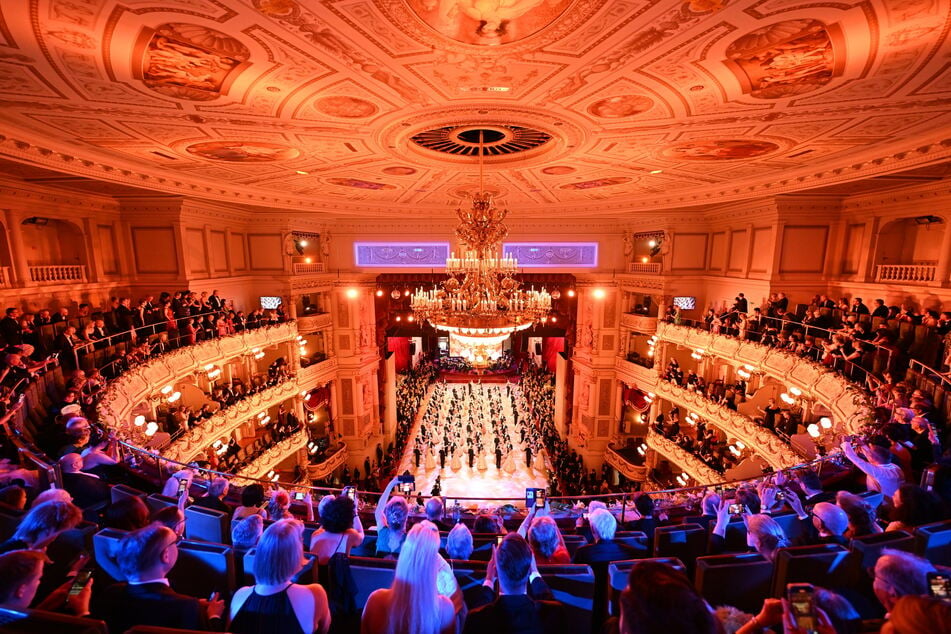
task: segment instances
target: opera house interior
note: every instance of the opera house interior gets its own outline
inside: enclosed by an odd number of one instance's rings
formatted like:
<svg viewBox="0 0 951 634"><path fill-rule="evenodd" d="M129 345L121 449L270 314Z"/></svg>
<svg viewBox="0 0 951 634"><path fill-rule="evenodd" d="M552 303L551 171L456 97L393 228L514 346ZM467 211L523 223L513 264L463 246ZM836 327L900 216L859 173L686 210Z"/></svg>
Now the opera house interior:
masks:
<svg viewBox="0 0 951 634"><path fill-rule="evenodd" d="M951 632L951 0L372 0L0 0L0 632L170 633L189 631L426 634L501 632L644 633Z"/></svg>

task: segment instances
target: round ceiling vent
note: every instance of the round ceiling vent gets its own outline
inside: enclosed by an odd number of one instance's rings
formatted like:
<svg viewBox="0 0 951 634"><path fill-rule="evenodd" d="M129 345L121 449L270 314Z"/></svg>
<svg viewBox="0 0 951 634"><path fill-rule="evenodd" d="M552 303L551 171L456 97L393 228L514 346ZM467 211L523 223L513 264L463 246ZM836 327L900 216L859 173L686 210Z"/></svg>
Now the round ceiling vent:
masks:
<svg viewBox="0 0 951 634"><path fill-rule="evenodd" d="M458 156L479 156L480 141L486 157L512 155L530 151L546 144L552 139L551 135L543 131L527 127L511 125L490 125L470 126L447 126L429 129L418 133L411 137L411 141L420 147L431 151Z"/></svg>

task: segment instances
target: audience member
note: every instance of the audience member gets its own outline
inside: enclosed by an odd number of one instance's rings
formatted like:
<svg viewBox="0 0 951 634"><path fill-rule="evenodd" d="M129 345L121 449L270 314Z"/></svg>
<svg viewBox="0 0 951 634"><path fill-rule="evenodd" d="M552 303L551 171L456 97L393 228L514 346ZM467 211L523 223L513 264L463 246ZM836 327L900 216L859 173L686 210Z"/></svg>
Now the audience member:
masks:
<svg viewBox="0 0 951 634"><path fill-rule="evenodd" d="M194 501L193 506L197 506L225 512L230 514L231 510L223 501L229 490L229 481L221 477L216 477L210 483L206 495L199 497Z"/></svg>
<svg viewBox="0 0 951 634"><path fill-rule="evenodd" d="M254 514L232 522L232 544L236 551L242 552L246 552L256 546L263 532L263 527L264 521L261 515Z"/></svg>
<svg viewBox="0 0 951 634"><path fill-rule="evenodd" d="M906 552L886 549L878 559L874 568L874 579L873 588L876 596L887 612L891 611L900 598L909 595L927 595L929 591L927 577L928 573L935 572L934 566L926 560Z"/></svg>
<svg viewBox="0 0 951 634"><path fill-rule="evenodd" d="M620 596L620 608L619 627L620 634L719 634L719 628L710 609L685 576L668 565L662 563L645 561L638 563L631 568L628 585Z"/></svg>
<svg viewBox="0 0 951 634"><path fill-rule="evenodd" d="M321 529L313 534L309 547L309 551L317 555L318 562L322 565L327 565L331 558L338 553L349 555L352 548L359 546L364 540L364 530L354 502L350 497L342 495L333 499L330 503L326 504L320 514L321 520Z"/></svg>
<svg viewBox="0 0 951 634"><path fill-rule="evenodd" d="M464 523L460 522L454 526L447 536L446 543L446 551L450 559L457 560L469 560L472 555L474 547L472 534Z"/></svg>
<svg viewBox="0 0 951 634"><path fill-rule="evenodd" d="M48 501L34 506L20 521L12 537L0 545L0 553L23 549L39 551L43 551L61 534L78 526L82 519L82 515L80 509L71 503L62 501Z"/></svg>
<svg viewBox="0 0 951 634"><path fill-rule="evenodd" d="M283 519L276 522L266 529L258 542L253 570L256 585L243 587L236 592L231 603L228 631L238 634L257 634L268 631L279 632L297 632L301 634L316 632L323 634L329 630L331 618L326 592L319 584L301 585L291 582L305 561L302 542L303 526L299 521Z"/></svg>
<svg viewBox="0 0 951 634"><path fill-rule="evenodd" d="M251 515L258 515L265 519L268 513L263 508L265 501L265 492L262 485L255 483L244 487L241 494L241 505L236 508L232 516L232 520L240 520Z"/></svg>

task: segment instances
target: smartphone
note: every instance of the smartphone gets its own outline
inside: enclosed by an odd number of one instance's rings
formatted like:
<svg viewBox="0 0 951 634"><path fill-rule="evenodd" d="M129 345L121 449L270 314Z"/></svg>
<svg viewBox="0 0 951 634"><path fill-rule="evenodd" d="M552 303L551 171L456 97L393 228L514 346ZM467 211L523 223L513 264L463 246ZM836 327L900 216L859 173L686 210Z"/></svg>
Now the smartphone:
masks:
<svg viewBox="0 0 951 634"><path fill-rule="evenodd" d="M776 492L775 496L775 500L780 501L782 501L786 499L786 492L781 490Z"/></svg>
<svg viewBox="0 0 951 634"><path fill-rule="evenodd" d="M937 467L933 465L932 466L923 471L921 479L921 487L929 492L933 491L935 476L935 471Z"/></svg>
<svg viewBox="0 0 951 634"><path fill-rule="evenodd" d="M399 486L401 492L408 495L411 494L414 489L414 482L401 482Z"/></svg>
<svg viewBox="0 0 951 634"><path fill-rule="evenodd" d="M77 574L69 590L68 595L71 596L78 596L89 583L92 577L93 569L89 568L83 568Z"/></svg>
<svg viewBox="0 0 951 634"><path fill-rule="evenodd" d="M294 499L298 501L303 501L305 498L305 493L302 491L296 491L294 494Z"/></svg>
<svg viewBox="0 0 951 634"><path fill-rule="evenodd" d="M544 508L545 504L546 496L546 489L542 488L536 489L535 502L535 508L540 509Z"/></svg>
<svg viewBox="0 0 951 634"><path fill-rule="evenodd" d="M536 488L526 488L525 493L525 503L526 509L532 508L535 504Z"/></svg>
<svg viewBox="0 0 951 634"><path fill-rule="evenodd" d="M188 488L188 480L183 478L179 480L178 491L178 496L180 497L187 492Z"/></svg>
<svg viewBox="0 0 951 634"><path fill-rule="evenodd" d="M351 486L345 486L341 494L349 498L355 503L357 502L357 492L355 487Z"/></svg>
<svg viewBox="0 0 951 634"><path fill-rule="evenodd" d="M497 546L501 546L502 542L503 541L505 536L503 535L497 535L496 544Z"/></svg>
<svg viewBox="0 0 951 634"><path fill-rule="evenodd" d="M729 506L729 511L731 515L742 515L745 510L743 505L739 503L734 503Z"/></svg>
<svg viewBox="0 0 951 634"><path fill-rule="evenodd" d="M932 572L927 575L929 590L931 596L945 600L951 600L951 576L945 574Z"/></svg>
<svg viewBox="0 0 951 634"><path fill-rule="evenodd" d="M792 614L798 628L808 634L818 632L818 621L815 597L815 589L812 584L804 583L793 583L787 585L787 594Z"/></svg>

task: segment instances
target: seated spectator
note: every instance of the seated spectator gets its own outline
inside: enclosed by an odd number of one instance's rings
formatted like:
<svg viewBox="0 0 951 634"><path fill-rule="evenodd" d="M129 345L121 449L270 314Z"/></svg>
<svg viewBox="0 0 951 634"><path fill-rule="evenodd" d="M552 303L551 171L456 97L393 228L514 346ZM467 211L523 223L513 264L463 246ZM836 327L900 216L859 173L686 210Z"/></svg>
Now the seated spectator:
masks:
<svg viewBox="0 0 951 634"><path fill-rule="evenodd" d="M338 553L349 555L352 548L356 547L363 543L364 537L364 530L354 502L350 497L342 495L335 498L321 510L322 529L313 534L309 547L309 551L317 555L318 563L325 566L330 560L332 556Z"/></svg>
<svg viewBox="0 0 951 634"><path fill-rule="evenodd" d="M375 512L375 517L377 528L376 555L380 557L393 558L398 555L407 536L406 525L409 509L407 502L402 496L389 497L392 490L398 483L398 479L394 478L387 486L382 493Z"/></svg>
<svg viewBox="0 0 951 634"><path fill-rule="evenodd" d="M183 510L180 506L165 506L154 511L150 518L150 523L156 523L165 526L175 532L178 537L183 537L185 533L186 522Z"/></svg>
<svg viewBox="0 0 951 634"><path fill-rule="evenodd" d="M536 563L544 565L551 564L568 564L571 560L560 531L555 521L549 516L541 516L534 519L528 531L528 542L532 549Z"/></svg>
<svg viewBox="0 0 951 634"><path fill-rule="evenodd" d="M633 520L625 523L625 529L631 531L642 531L648 536L648 543L653 543L653 538L657 523L654 517L654 502L650 495L643 493L637 493L634 498L634 509L632 510Z"/></svg>
<svg viewBox="0 0 951 634"><path fill-rule="evenodd" d="M42 551L61 534L78 526L82 519L82 515L80 509L71 503L62 501L48 501L34 506L20 521L12 537L0 545L0 554L14 550L31 550Z"/></svg>
<svg viewBox="0 0 951 634"><path fill-rule="evenodd" d="M718 634L720 629L710 609L685 576L668 565L656 562L641 562L632 567L627 586L620 596L620 608L619 627L620 634Z"/></svg>
<svg viewBox="0 0 951 634"><path fill-rule="evenodd" d="M944 510L938 497L932 493L914 484L903 484L895 493L890 514L892 521L887 527L886 531L904 530L912 533L916 527L945 519Z"/></svg>
<svg viewBox="0 0 951 634"><path fill-rule="evenodd" d="M846 514L848 518L848 528L844 534L845 538L852 539L883 532L882 528L875 520L875 512L865 499L857 495L844 491L838 491L836 498L836 503Z"/></svg>
<svg viewBox="0 0 951 634"><path fill-rule="evenodd" d="M818 534L818 538L813 540L813 543L848 545L848 539L844 536L849 527L849 519L844 510L834 504L822 502L815 505L812 512L813 526Z"/></svg>
<svg viewBox="0 0 951 634"><path fill-rule="evenodd" d="M25 489L17 485L9 485L0 489L0 502L13 509L20 510L24 510L27 502L27 494Z"/></svg>
<svg viewBox="0 0 951 634"><path fill-rule="evenodd" d="M476 517L473 526L473 533L481 535L502 535L507 534L498 516L483 514Z"/></svg>
<svg viewBox="0 0 951 634"><path fill-rule="evenodd" d="M486 579L482 587L483 596L480 601L481 605L467 615L464 633L498 632L508 634L536 632L567 632L563 605L553 600L553 596L537 570L531 548L520 534L510 534L503 539L501 544L495 551L487 569ZM499 597L495 598L494 587L497 579L499 587ZM534 598L528 597L528 589L531 582Z"/></svg>
<svg viewBox="0 0 951 634"><path fill-rule="evenodd" d="M294 519L293 514L289 511L290 503L290 496L288 492L282 489L272 492L267 508L267 519L275 522L284 519Z"/></svg>
<svg viewBox="0 0 951 634"><path fill-rule="evenodd" d="M439 593L437 580L441 559L438 554L440 540L438 531L432 523L423 521L413 527L406 538L397 561L393 583L390 588L375 590L369 597L364 608L361 623L361 634L448 634L455 632L456 624L455 608L452 601Z"/></svg>
<svg viewBox="0 0 951 634"><path fill-rule="evenodd" d="M446 545L446 551L450 559L457 560L469 560L474 549L472 534L464 523L460 522L454 526L447 536Z"/></svg>
<svg viewBox="0 0 951 634"><path fill-rule="evenodd" d="M687 523L698 524L705 528L709 527L711 523L715 524L717 519L717 514L721 501L720 495L712 491L708 491L701 500L701 515L697 516L688 516L683 519L683 523Z"/></svg>
<svg viewBox="0 0 951 634"><path fill-rule="evenodd" d="M254 514L233 522L232 527L232 544L235 550L245 552L255 548L263 532L263 516Z"/></svg>
<svg viewBox="0 0 951 634"><path fill-rule="evenodd" d="M65 611L74 616L89 616L89 605L94 580L90 579L89 583L76 595L67 594L71 581L64 587L57 590L43 600L39 605L35 605L35 601L45 565L48 561L43 553L30 550L19 550L0 555L0 607L13 610L24 610L33 606L42 610L59 611L65 606ZM29 626L30 618L17 622L22 626Z"/></svg>
<svg viewBox="0 0 951 634"><path fill-rule="evenodd" d="M264 519L267 514L263 507L265 500L265 492L263 486L259 484L251 484L243 488L241 495L241 505L236 508L232 516L232 521L243 519L251 515L259 515Z"/></svg>
<svg viewBox="0 0 951 634"><path fill-rule="evenodd" d="M890 617L882 627L881 634L917 634L925 632L937 632L946 631L951 623L951 602L934 597L906 595L896 601L890 613Z"/></svg>
<svg viewBox="0 0 951 634"><path fill-rule="evenodd" d="M599 622L604 619L607 599L607 569L610 562L637 558L643 556L643 552L633 547L614 539L617 527L617 521L611 513L604 509L597 509L589 514L589 520L594 543L583 546L576 552L573 559L574 563L591 565L596 577L594 600L595 621Z"/></svg>
<svg viewBox="0 0 951 634"><path fill-rule="evenodd" d="M103 515L102 526L126 531L133 531L145 527L149 522L149 510L145 503L138 497L126 497L109 505Z"/></svg>
<svg viewBox="0 0 951 634"><path fill-rule="evenodd" d="M607 510L607 505L599 500L592 500L588 506L588 514L583 514L577 518L575 526L575 534L582 535L585 539L587 543L593 543L594 540L589 521L585 518L590 516L594 511L600 508L601 509Z"/></svg>
<svg viewBox="0 0 951 634"><path fill-rule="evenodd" d="M200 497L195 500L192 505L230 513L231 509L223 502L223 498L227 495L229 488L229 483L225 478L217 477L210 482L206 495Z"/></svg>
<svg viewBox="0 0 951 634"><path fill-rule="evenodd" d="M93 615L106 621L111 631L124 632L135 624L186 629L208 629L221 630L224 602L213 595L207 602L175 592L170 586L167 577L177 561L180 537L166 526L154 524L125 535L119 543L116 555L119 568L126 582L116 584L106 589L94 607Z"/></svg>
<svg viewBox="0 0 951 634"><path fill-rule="evenodd" d="M83 459L79 453L69 453L59 458L59 464L62 470L63 486L72 496L76 505L84 509L89 509L109 502L111 498L111 488L108 483L102 480L95 475L82 471Z"/></svg>
<svg viewBox="0 0 951 634"><path fill-rule="evenodd" d="M444 504L441 497L435 496L426 501L425 508L426 518L435 525L441 531L450 531L454 526L443 521L444 509Z"/></svg>
<svg viewBox="0 0 951 634"><path fill-rule="evenodd" d="M906 552L887 549L882 551L874 568L874 576L873 589L876 596L887 612L891 611L899 599L908 595L928 595L929 589L927 577L928 573L935 572L934 566L926 560Z"/></svg>
<svg viewBox="0 0 951 634"><path fill-rule="evenodd" d="M326 592L319 584L302 585L291 582L305 561L302 542L303 524L295 520L280 520L267 528L258 542L253 570L256 585L243 587L236 592L232 601L228 631L237 634L256 634L262 632L301 632L307 634L314 632L326 633L330 627L331 617Z"/></svg>

